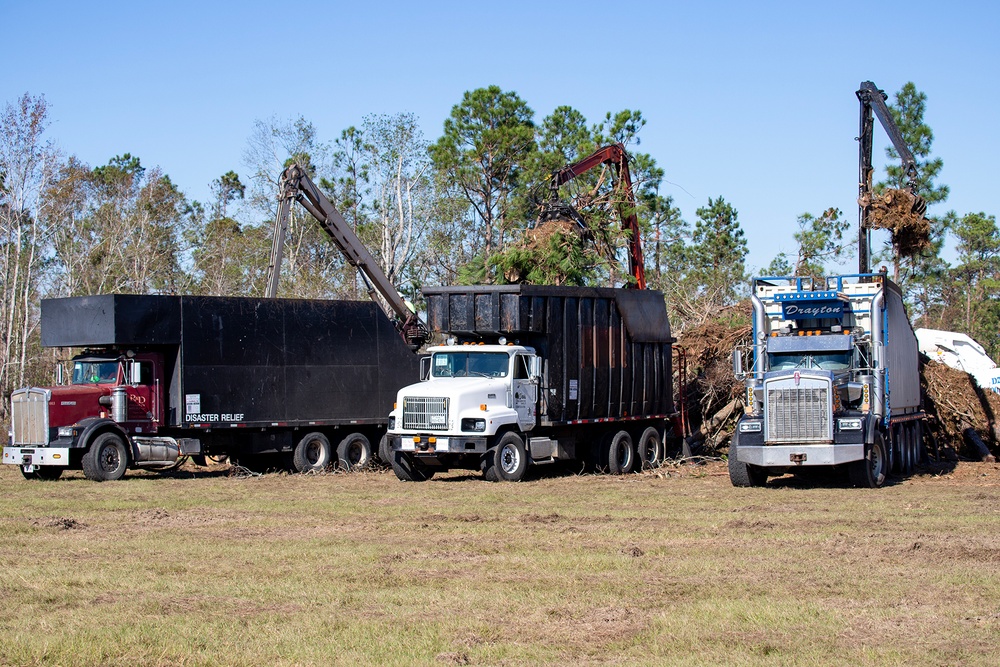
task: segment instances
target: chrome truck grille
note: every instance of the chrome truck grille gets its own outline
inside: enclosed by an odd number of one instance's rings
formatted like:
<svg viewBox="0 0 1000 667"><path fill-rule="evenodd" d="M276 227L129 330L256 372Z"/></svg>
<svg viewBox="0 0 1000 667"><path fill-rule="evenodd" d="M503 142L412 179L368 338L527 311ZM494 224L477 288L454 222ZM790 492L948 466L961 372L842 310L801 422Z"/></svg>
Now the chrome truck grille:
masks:
<svg viewBox="0 0 1000 667"><path fill-rule="evenodd" d="M831 383L828 379L800 377L797 382L792 376L765 382L765 399L766 443L795 443L828 442L833 440L832 421Z"/></svg>
<svg viewBox="0 0 1000 667"><path fill-rule="evenodd" d="M12 392L11 401L11 420L14 446L43 446L49 443L49 419L48 404L50 397L50 392L44 389L26 388Z"/></svg>
<svg viewBox="0 0 1000 667"><path fill-rule="evenodd" d="M449 399L445 397L412 397L404 399L403 408L403 429L448 430L448 417Z"/></svg>

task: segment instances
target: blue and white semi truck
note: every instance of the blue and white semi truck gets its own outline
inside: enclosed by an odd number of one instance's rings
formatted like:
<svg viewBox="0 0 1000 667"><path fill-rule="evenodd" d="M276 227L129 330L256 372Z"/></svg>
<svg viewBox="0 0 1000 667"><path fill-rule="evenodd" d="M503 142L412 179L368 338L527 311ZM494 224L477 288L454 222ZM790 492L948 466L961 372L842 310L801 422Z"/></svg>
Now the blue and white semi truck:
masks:
<svg viewBox="0 0 1000 667"><path fill-rule="evenodd" d="M814 466L846 466L855 486L874 488L882 486L890 472L909 473L919 462L922 450L922 418L917 341L904 307L900 289L881 272L814 279L802 277L761 277L752 280L753 335L752 349L734 352L734 370L745 385L745 411L737 423L729 454L729 476L735 486L762 486L768 478Z"/></svg>

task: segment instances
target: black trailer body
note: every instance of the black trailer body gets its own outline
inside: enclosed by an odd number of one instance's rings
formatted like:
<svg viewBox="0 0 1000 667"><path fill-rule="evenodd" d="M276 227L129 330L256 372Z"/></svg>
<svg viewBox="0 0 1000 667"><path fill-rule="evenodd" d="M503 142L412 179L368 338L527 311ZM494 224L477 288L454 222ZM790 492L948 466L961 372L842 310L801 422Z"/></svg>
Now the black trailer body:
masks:
<svg viewBox="0 0 1000 667"><path fill-rule="evenodd" d="M545 361L541 401L542 423L554 424L593 419L620 419L645 415L661 415L673 412L671 336L663 295L658 291L625 289L514 285L506 286L446 287L424 288L430 329L466 339L507 337L511 342L533 347Z"/></svg>
<svg viewBox="0 0 1000 667"><path fill-rule="evenodd" d="M42 340L45 347L162 348L167 354L167 410L165 425L175 427L220 425L263 426L337 423L384 423L398 388L418 378L418 362L382 311L372 302L177 296L103 295L42 300Z"/></svg>

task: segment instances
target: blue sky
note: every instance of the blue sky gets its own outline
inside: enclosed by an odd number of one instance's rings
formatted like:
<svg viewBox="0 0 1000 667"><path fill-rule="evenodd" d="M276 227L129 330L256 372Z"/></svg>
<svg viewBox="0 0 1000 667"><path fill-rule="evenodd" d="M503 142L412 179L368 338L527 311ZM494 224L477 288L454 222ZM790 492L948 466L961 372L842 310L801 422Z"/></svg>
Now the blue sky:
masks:
<svg viewBox="0 0 1000 667"><path fill-rule="evenodd" d="M945 161L939 181L952 187L950 199L930 212L1000 212L1000 192L994 175L1000 140L995 121L1000 104L1000 4L989 2L620 2L261 2L221 3L15 2L0 0L0 103L12 102L26 91L48 99L52 123L48 136L64 151L95 167L126 151L139 156L146 167L159 165L190 199L209 200L209 182L229 170L242 171L242 155L255 119L306 117L327 142L368 113L416 113L428 139L437 138L446 117L465 91L493 84L518 92L541 119L559 105L572 105L595 123L608 111L639 109L647 120L638 150L650 153L666 171L663 193L672 196L690 223L709 197L722 196L736 208L749 243L748 267L763 268L780 250L793 254L797 215L836 206L856 221L858 103L854 94L862 80L871 80L891 94L911 79L928 97L925 119L935 133L933 152ZM875 158L882 165L886 138L877 127Z"/></svg>

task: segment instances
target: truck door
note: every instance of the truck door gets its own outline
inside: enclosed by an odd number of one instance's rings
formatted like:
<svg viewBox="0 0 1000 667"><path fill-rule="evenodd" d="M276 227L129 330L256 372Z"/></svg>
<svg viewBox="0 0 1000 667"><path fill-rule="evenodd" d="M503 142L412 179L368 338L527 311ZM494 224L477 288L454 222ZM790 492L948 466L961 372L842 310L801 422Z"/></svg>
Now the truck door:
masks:
<svg viewBox="0 0 1000 667"><path fill-rule="evenodd" d="M518 424L522 431L529 431L536 424L537 406L537 386L530 378L528 355L518 354L514 360L513 386L514 408L518 416Z"/></svg>
<svg viewBox="0 0 1000 667"><path fill-rule="evenodd" d="M159 421L159 414L160 408L155 391L155 380L156 374L153 361L148 359L135 359L125 365L125 382L127 386L126 392L128 399L128 405L127 418L129 422L149 423Z"/></svg>

